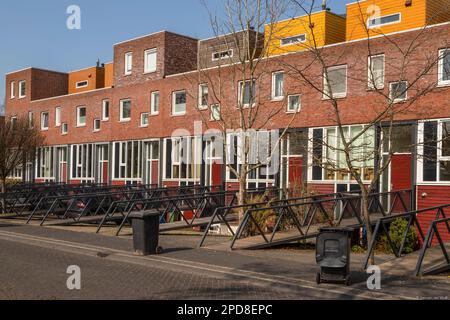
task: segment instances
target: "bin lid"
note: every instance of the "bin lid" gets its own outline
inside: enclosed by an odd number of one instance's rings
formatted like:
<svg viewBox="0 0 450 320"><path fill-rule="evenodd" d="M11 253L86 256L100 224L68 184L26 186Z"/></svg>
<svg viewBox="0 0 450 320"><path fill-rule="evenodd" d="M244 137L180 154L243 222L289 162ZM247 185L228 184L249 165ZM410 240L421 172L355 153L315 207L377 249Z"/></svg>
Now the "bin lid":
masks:
<svg viewBox="0 0 450 320"><path fill-rule="evenodd" d="M323 232L334 233L349 233L353 232L353 230L349 228L341 227L323 227L319 229L320 234L321 233Z"/></svg>
<svg viewBox="0 0 450 320"><path fill-rule="evenodd" d="M129 218L132 219L141 219L149 217L159 216L160 214L160 212L156 210L147 210L145 211L135 211L130 213Z"/></svg>

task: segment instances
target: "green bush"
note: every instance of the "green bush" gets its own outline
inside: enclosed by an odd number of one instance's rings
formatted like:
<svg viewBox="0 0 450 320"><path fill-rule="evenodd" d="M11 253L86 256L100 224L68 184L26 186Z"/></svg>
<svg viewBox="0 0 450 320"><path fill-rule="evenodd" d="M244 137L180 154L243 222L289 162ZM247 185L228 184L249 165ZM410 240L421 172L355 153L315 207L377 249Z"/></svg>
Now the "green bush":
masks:
<svg viewBox="0 0 450 320"><path fill-rule="evenodd" d="M396 248L399 248L403 239L409 221L403 218L400 218L393 221L390 226L389 230L389 234L393 243L395 244ZM418 238L415 227L411 226L408 232L405 243L403 249L403 253L407 254L413 252L417 248L418 242Z"/></svg>

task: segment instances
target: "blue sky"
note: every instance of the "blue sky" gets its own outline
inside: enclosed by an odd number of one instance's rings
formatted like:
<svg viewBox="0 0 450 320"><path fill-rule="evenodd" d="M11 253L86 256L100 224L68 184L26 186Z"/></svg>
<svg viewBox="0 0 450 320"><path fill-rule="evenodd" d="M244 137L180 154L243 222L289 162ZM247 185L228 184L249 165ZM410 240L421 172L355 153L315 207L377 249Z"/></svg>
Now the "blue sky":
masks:
<svg viewBox="0 0 450 320"><path fill-rule="evenodd" d="M9 72L32 66L66 72L94 65L98 58L103 62L112 61L112 45L118 42L161 30L168 30L198 38L207 38L213 34L209 22L207 11L200 0L47 0L2 0L0 4L0 101L3 102L5 91L4 75ZM81 8L81 30L68 30L65 25L68 15L66 11L67 7L74 4ZM329 0L329 5L335 13L345 13L345 4L355 0ZM222 0L206 0L207 6L215 10L221 9Z"/></svg>

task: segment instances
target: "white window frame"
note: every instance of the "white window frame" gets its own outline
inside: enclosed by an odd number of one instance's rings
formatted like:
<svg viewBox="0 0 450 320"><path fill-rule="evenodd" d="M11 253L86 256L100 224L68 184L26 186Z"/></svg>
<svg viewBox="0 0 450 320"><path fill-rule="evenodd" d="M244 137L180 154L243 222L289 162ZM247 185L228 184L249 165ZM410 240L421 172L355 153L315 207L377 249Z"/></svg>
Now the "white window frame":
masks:
<svg viewBox="0 0 450 320"><path fill-rule="evenodd" d="M11 81L10 84L10 99L15 99L15 81Z"/></svg>
<svg viewBox="0 0 450 320"><path fill-rule="evenodd" d="M76 116L76 121L77 127L84 127L86 126L87 118L87 110L86 106L79 106L77 107ZM84 108L85 110L85 119L84 123L81 123L80 120L80 111Z"/></svg>
<svg viewBox="0 0 450 320"><path fill-rule="evenodd" d="M323 75L323 84L324 94L323 99L329 99L331 98L336 99L343 98L347 97L348 89L348 66L346 65L340 65L336 66L327 67L325 72L324 70ZM345 93L338 93L332 92L332 97L330 97L331 93L325 94L327 92L328 88L328 80L326 75L330 73L330 71L334 71L345 67L345 89L346 87Z"/></svg>
<svg viewBox="0 0 450 320"><path fill-rule="evenodd" d="M89 80L83 80L76 83L76 89L79 89L84 88L89 86Z"/></svg>
<svg viewBox="0 0 450 320"><path fill-rule="evenodd" d="M210 108L210 120L213 121L220 121L221 119L221 111L220 104L216 103L217 104L212 104ZM214 108L218 108L218 117L215 117L214 114Z"/></svg>
<svg viewBox="0 0 450 320"><path fill-rule="evenodd" d="M34 113L31 111L29 111L28 114L28 124L31 129L33 129L35 125L34 122Z"/></svg>
<svg viewBox="0 0 450 320"><path fill-rule="evenodd" d="M377 17L372 17L368 18L367 23L368 30L369 29L373 29L382 27L395 24L401 23L402 19L402 14L400 11L399 13L395 13ZM399 20L397 21L386 23L381 23L381 19L388 17L395 16L397 15L399 16ZM376 19L380 19L380 23L376 25L371 26L370 23L372 21Z"/></svg>
<svg viewBox="0 0 450 320"><path fill-rule="evenodd" d="M438 71L438 86L449 86L450 84L450 80L442 80L442 77L444 73L444 56L450 58L450 48L447 48L439 50L439 54ZM447 54L445 53L446 51L447 53Z"/></svg>
<svg viewBox="0 0 450 320"><path fill-rule="evenodd" d="M368 57L368 88L371 90L375 90L375 89L379 90L384 89L385 85L385 69L386 71L385 64L385 54L380 54L376 55L373 55ZM381 57L383 58L383 71L382 84L376 87L373 85L373 81L374 82L372 78L373 72L371 68L372 68L372 59L378 58Z"/></svg>
<svg viewBox="0 0 450 320"><path fill-rule="evenodd" d="M109 99L106 99L102 100L102 121L108 121L109 119L110 111L110 104ZM109 104L107 104L108 108L108 116L106 116L106 102Z"/></svg>
<svg viewBox="0 0 450 320"><path fill-rule="evenodd" d="M175 116L185 115L186 114L187 104L187 95L186 90L181 90L177 91L174 91L172 94L172 115ZM175 111L176 101L176 95L180 93L184 93L186 98L185 109L184 111L180 112L181 111L177 112Z"/></svg>
<svg viewBox="0 0 450 320"><path fill-rule="evenodd" d="M61 134L63 135L67 135L68 133L68 124L66 123L62 123L61 126Z"/></svg>
<svg viewBox="0 0 450 320"><path fill-rule="evenodd" d="M288 95L287 104L287 113L296 113L300 112L301 108L301 99L302 95L300 94L290 94L292 95ZM291 110L290 107L290 102L292 97L297 97L299 98L299 102L298 109L296 110Z"/></svg>
<svg viewBox="0 0 450 320"><path fill-rule="evenodd" d="M101 119L99 118L95 118L93 121L93 132L99 132L101 129ZM98 123L98 128L96 128L96 124Z"/></svg>
<svg viewBox="0 0 450 320"><path fill-rule="evenodd" d="M219 61L225 59L229 59L233 58L234 54L234 50L233 49L229 49L227 50L217 51L212 53L212 61ZM226 57L222 57L223 52L224 53L227 53L227 55ZM217 54L219 54L219 58L215 58L216 53Z"/></svg>
<svg viewBox="0 0 450 320"><path fill-rule="evenodd" d="M141 113L140 118L140 127L143 128L148 127L149 125L149 113ZM143 120L146 115L147 119L147 124L145 124L144 125Z"/></svg>
<svg viewBox="0 0 450 320"><path fill-rule="evenodd" d="M22 86L24 86L24 85L26 86L26 81L25 80L21 80L20 82L19 80L19 99L25 98L26 96L26 91L25 93L25 94L22 94ZM25 86L25 91L26 89L26 88Z"/></svg>
<svg viewBox="0 0 450 320"><path fill-rule="evenodd" d="M389 97L393 102L394 103L399 103L404 102L408 100L408 81L404 80L400 81L396 81L392 82L389 83ZM406 87L407 89L405 93L405 98L403 99L398 99L400 98L394 99L393 100L392 93L392 85L400 83L402 83L402 82L406 83Z"/></svg>
<svg viewBox="0 0 450 320"><path fill-rule="evenodd" d="M14 128L17 124L17 118L18 120L17 116L12 116L10 119L12 128Z"/></svg>
<svg viewBox="0 0 450 320"><path fill-rule="evenodd" d="M152 48L144 51L144 72L145 74L149 73L153 73L157 71L157 48ZM154 67L151 69L147 68L149 67L149 57L150 55L154 55L155 59Z"/></svg>
<svg viewBox="0 0 450 320"><path fill-rule="evenodd" d="M131 52L126 52L124 58L124 74L126 75L130 75L132 74L133 64L133 53Z"/></svg>
<svg viewBox="0 0 450 320"><path fill-rule="evenodd" d="M160 95L159 91L155 91L151 92L151 101L150 114L153 115L157 115L159 114L160 106ZM157 109L159 110L156 110L155 100L155 96L158 96L158 104Z"/></svg>
<svg viewBox="0 0 450 320"><path fill-rule="evenodd" d="M274 101L280 101L284 99L284 71L277 71L272 73L272 86L271 99ZM275 95L276 91L276 78L278 74L282 74L283 76L282 86L281 91L282 91L280 96L277 96Z"/></svg>
<svg viewBox="0 0 450 320"><path fill-rule="evenodd" d="M61 109L62 111L61 107L56 107L55 110L55 127L59 127L61 124Z"/></svg>
<svg viewBox="0 0 450 320"><path fill-rule="evenodd" d="M287 37L280 39L280 45L281 47L285 46L296 45L294 44L305 43L306 41L306 33L302 33L304 34L300 34L292 36ZM300 40L292 41L288 43L284 43L285 41L293 39L298 39L299 37L303 37L303 40Z"/></svg>
<svg viewBox="0 0 450 320"><path fill-rule="evenodd" d="M254 80L248 80L242 81L242 80L238 82L238 102L237 107L239 110L239 104L242 91L243 89L245 92L245 87L248 82L251 84L251 91L254 83L255 90L254 95L254 101L251 107L253 108L256 104L257 92L257 88L256 81ZM250 103L244 103L244 101L242 101L242 108L248 108L250 107ZM244 98L244 96L241 97Z"/></svg>
<svg viewBox="0 0 450 320"><path fill-rule="evenodd" d="M420 185L439 185L446 186L450 185L450 181L441 180L440 164L444 161L450 161L450 157L446 156L442 156L442 145L443 141L442 139L443 127L444 123L450 122L450 118L444 118L440 119L436 119L422 120L418 122L417 137L417 152L418 156L417 165L417 183ZM437 136L436 143L437 147L436 154L437 152L436 161L436 181L424 181L423 170L424 162L423 158L424 150L424 126L426 122L437 122Z"/></svg>
<svg viewBox="0 0 450 320"><path fill-rule="evenodd" d="M41 112L41 120L40 118L41 126L41 131L48 131L49 127L49 112L47 111L43 111L45 112ZM46 115L47 119L47 126L45 126L45 122L44 119L45 119L44 115Z"/></svg>
<svg viewBox="0 0 450 320"><path fill-rule="evenodd" d="M208 84L204 83L203 83L199 85L198 96L198 109L200 110L204 110L208 109L208 100L205 105L204 103L203 105L203 93L202 89L206 87L207 94L209 100L209 89Z"/></svg>
<svg viewBox="0 0 450 320"><path fill-rule="evenodd" d="M131 107L132 109L131 103L131 99L124 99L120 100L120 106L119 110L120 114L120 122L127 122L131 121ZM123 115L123 110L124 102L126 102L129 101L130 103L130 117L124 118Z"/></svg>

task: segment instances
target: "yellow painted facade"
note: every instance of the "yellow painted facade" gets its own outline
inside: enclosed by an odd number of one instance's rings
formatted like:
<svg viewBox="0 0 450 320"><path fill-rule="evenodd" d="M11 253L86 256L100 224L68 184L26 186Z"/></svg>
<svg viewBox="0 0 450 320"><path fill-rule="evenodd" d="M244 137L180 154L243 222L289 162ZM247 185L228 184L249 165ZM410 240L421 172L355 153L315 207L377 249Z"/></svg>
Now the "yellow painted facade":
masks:
<svg viewBox="0 0 450 320"><path fill-rule="evenodd" d="M345 31L346 25L344 17L332 13L328 11L321 11L308 16L304 16L278 22L273 25L266 26L265 31L266 43L268 47L268 56L277 55L292 52L303 51L315 46L320 47L329 44L341 42L345 42ZM304 41L286 44L286 40L296 36L304 36Z"/></svg>
<svg viewBox="0 0 450 320"><path fill-rule="evenodd" d="M449 21L450 13L450 0L362 0L347 5L347 14L346 41L356 40L379 35L386 34L418 28L433 24ZM383 19L395 16L399 18L382 25L378 25L370 27L369 21L376 18Z"/></svg>

